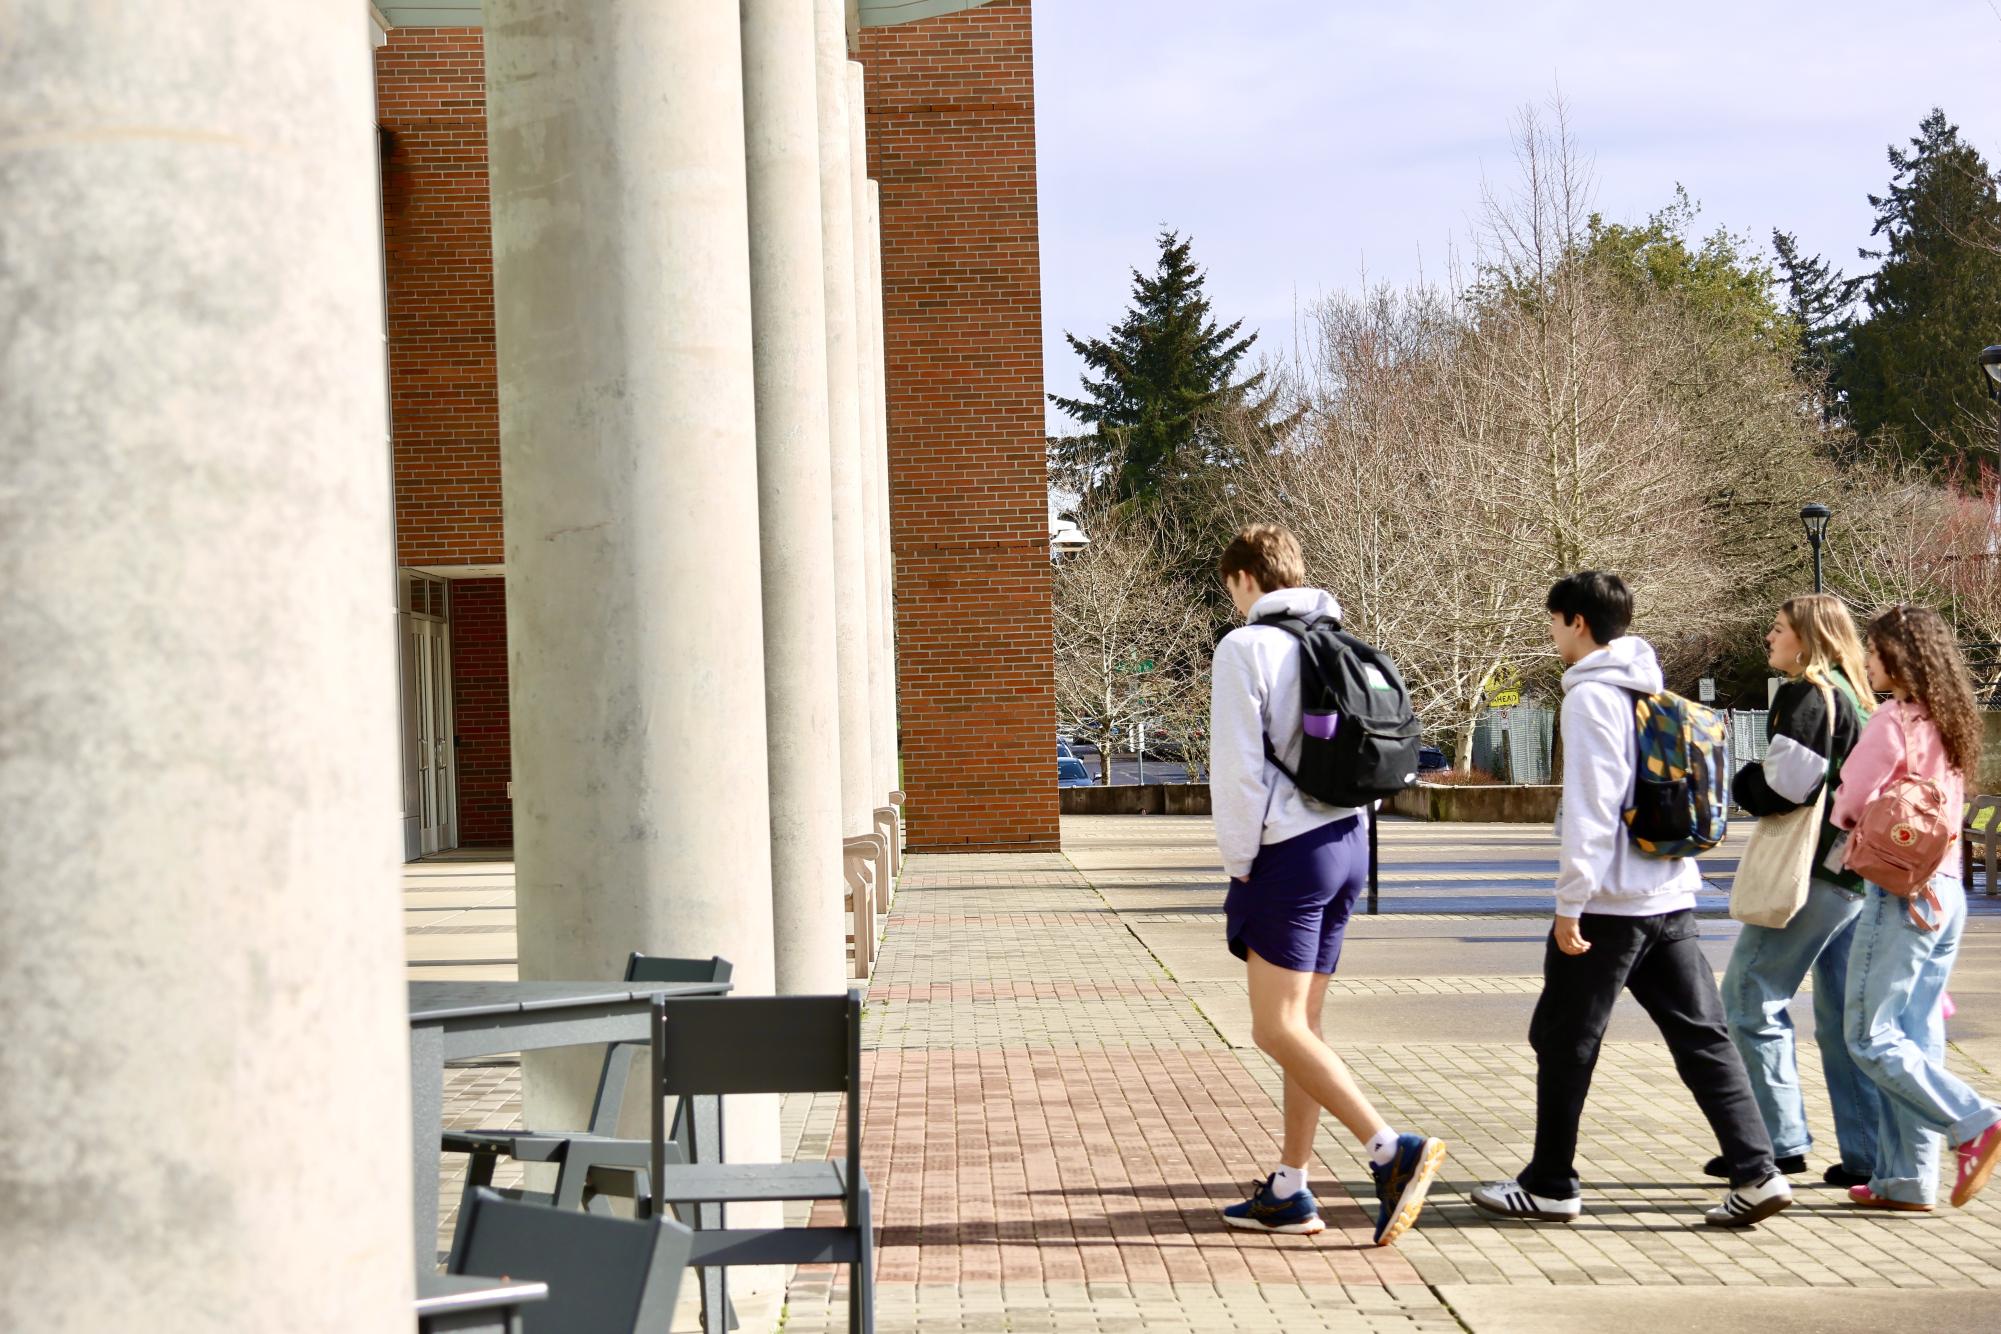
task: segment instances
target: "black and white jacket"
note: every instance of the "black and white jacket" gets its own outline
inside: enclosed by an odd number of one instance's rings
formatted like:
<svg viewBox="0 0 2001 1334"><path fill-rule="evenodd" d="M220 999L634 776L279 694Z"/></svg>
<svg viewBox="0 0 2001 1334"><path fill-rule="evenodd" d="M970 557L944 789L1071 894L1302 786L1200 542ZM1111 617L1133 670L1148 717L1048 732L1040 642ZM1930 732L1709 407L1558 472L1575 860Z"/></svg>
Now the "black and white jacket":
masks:
<svg viewBox="0 0 2001 1334"><path fill-rule="evenodd" d="M1825 782L1838 783L1842 764L1859 739L1864 721L1856 706L1857 694L1837 671L1831 691L1805 679L1787 681L1777 691L1768 720L1770 743L1765 759L1745 764L1733 780L1733 797L1737 805L1754 816L1780 815L1814 802ZM1841 832L1824 820L1814 875L1859 892L1861 880L1845 871L1836 872L1826 864L1829 850ZM1835 712L1831 746L1826 702L1831 694Z"/></svg>

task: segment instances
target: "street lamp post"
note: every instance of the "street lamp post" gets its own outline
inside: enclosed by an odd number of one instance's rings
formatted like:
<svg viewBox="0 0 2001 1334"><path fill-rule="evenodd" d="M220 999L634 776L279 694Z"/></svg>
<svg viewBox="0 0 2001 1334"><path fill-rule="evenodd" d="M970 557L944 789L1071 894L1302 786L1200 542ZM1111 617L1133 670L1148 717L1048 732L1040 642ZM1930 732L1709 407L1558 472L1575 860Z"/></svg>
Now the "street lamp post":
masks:
<svg viewBox="0 0 2001 1334"><path fill-rule="evenodd" d="M1989 396L1997 405L1997 474L2001 474L2001 344L1986 346L1977 359L1983 372L1983 382ZM1991 520L1987 546L1988 555L1993 558L2001 548L2001 475L1997 475L1996 484L1995 514Z"/></svg>
<svg viewBox="0 0 2001 1334"><path fill-rule="evenodd" d="M1801 508L1800 517L1811 545L1813 554L1813 591L1819 594L1823 589L1822 564L1822 551L1826 530L1831 517L1831 510L1823 504L1814 501Z"/></svg>
<svg viewBox="0 0 2001 1334"><path fill-rule="evenodd" d="M2001 451L2001 344L1987 346L1979 355L1979 363L1984 374L1985 386L1989 395L1997 404L1997 451Z"/></svg>

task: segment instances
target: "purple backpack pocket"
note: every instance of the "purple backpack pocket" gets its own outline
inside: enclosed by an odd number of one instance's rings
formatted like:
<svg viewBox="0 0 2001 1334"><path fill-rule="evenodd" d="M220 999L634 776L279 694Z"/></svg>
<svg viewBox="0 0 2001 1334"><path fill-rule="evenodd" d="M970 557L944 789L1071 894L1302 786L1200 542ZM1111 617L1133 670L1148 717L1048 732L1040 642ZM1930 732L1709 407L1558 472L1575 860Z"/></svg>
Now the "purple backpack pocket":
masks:
<svg viewBox="0 0 2001 1334"><path fill-rule="evenodd" d="M1329 740L1334 736L1340 715L1332 712L1322 713L1307 711L1302 715L1302 724L1305 735L1321 740Z"/></svg>

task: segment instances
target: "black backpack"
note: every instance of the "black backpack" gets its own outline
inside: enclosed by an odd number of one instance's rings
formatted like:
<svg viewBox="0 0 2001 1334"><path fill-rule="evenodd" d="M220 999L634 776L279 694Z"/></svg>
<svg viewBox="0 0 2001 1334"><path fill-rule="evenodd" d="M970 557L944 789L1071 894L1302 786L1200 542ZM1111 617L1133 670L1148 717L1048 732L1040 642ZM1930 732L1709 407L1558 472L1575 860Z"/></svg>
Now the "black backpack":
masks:
<svg viewBox="0 0 2001 1334"><path fill-rule="evenodd" d="M1287 768L1274 751L1269 735L1264 738L1265 755L1306 795L1336 807L1363 807L1416 784L1421 730L1400 674L1385 654L1342 629L1337 620L1321 617L1309 621L1293 616L1269 616L1252 623L1282 628L1299 640L1303 746L1297 772Z"/></svg>

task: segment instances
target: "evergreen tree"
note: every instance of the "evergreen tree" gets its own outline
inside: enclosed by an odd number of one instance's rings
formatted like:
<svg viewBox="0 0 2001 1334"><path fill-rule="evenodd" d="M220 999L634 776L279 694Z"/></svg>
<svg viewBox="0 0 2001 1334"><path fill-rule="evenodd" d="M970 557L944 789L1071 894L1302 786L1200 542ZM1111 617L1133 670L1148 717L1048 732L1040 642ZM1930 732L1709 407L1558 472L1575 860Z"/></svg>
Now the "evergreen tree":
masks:
<svg viewBox="0 0 2001 1334"><path fill-rule="evenodd" d="M1772 240L1785 293L1785 309L1797 328L1798 343L1794 361L1795 370L1802 378L1824 385L1822 408L1824 417L1836 417L1842 390L1833 372L1844 362L1855 325L1853 311L1866 278L1845 276L1821 256L1802 253L1795 235L1774 229Z"/></svg>
<svg viewBox="0 0 2001 1334"><path fill-rule="evenodd" d="M1956 471L1990 446L1992 412L1977 377L1974 357L2001 331L2001 206L1992 169L1937 108L1922 123L1909 152L1889 149L1893 178L1887 195L1869 197L1877 218L1872 234L1883 238L1883 249L1860 252L1882 262L1867 286L1868 318L1855 331L1846 365L1840 371L1851 421L1858 435L1894 445L1904 456L1944 471Z"/></svg>
<svg viewBox="0 0 2001 1334"><path fill-rule="evenodd" d="M1581 260L1612 282L1613 289L1637 307L1656 297L1668 297L1747 342L1783 346L1791 335L1773 293L1774 275L1755 252L1749 240L1721 228L1697 240L1695 225L1701 210L1682 185L1676 185L1674 199L1638 225L1613 223L1594 213L1588 220Z"/></svg>
<svg viewBox="0 0 2001 1334"><path fill-rule="evenodd" d="M1170 231L1159 234L1160 254L1153 274L1132 271L1133 305L1105 338L1081 339L1066 331L1065 338L1086 364L1082 397L1049 396L1051 402L1085 428L1083 432L1050 440L1051 468L1059 482L1096 502L1152 501L1168 488L1228 461L1227 437L1214 426L1219 413L1241 409L1263 426L1281 429L1287 423L1269 421L1276 393L1263 392L1265 373L1233 378L1257 334L1238 336L1242 320L1218 327L1204 291L1205 275L1191 258L1191 242Z"/></svg>

